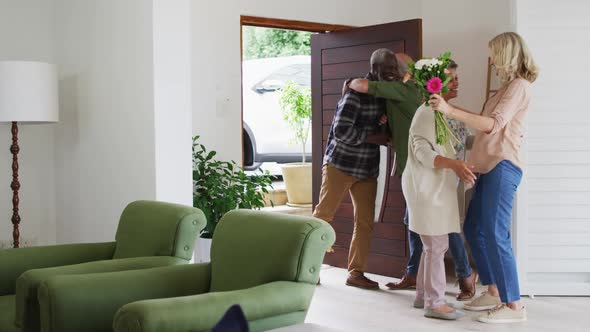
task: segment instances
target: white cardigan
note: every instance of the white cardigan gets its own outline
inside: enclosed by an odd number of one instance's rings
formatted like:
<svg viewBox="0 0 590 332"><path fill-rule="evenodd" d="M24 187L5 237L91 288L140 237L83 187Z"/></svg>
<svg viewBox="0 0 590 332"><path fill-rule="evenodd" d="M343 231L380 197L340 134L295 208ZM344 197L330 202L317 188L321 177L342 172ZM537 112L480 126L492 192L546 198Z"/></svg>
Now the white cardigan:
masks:
<svg viewBox="0 0 590 332"><path fill-rule="evenodd" d="M421 235L436 236L451 233L460 233L460 225L459 206L457 192L459 180L455 173L450 169L434 169L434 161L437 155L455 159L449 142L445 148L436 144L434 112L423 104L417 111L411 124L408 148L408 160L402 176L402 187L408 209L410 230Z"/></svg>

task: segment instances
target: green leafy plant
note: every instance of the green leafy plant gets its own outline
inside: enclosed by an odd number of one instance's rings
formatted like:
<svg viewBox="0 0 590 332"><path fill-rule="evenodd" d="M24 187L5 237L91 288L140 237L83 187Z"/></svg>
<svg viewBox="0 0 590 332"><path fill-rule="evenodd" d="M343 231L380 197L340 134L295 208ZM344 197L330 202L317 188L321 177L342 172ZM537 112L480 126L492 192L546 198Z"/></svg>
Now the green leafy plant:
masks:
<svg viewBox="0 0 590 332"><path fill-rule="evenodd" d="M292 81L287 81L285 85L281 90L281 94L279 102L283 115L284 120L288 123L294 134L294 141L302 146L302 163L305 163L305 148L309 133L312 118L311 95L311 89L307 87L303 87Z"/></svg>
<svg viewBox="0 0 590 332"><path fill-rule="evenodd" d="M245 60L252 59L299 55L311 55L311 33L309 32L269 28L245 26L243 29L243 54Z"/></svg>
<svg viewBox="0 0 590 332"><path fill-rule="evenodd" d="M264 194L268 193L272 185L272 180L268 172L261 171L256 175L248 175L233 161L228 162L215 160L216 151L207 151L204 145L198 142L200 136L194 136L193 141L192 153L193 167L193 206L202 210L207 218L207 224L200 237L212 238L216 225L224 214L231 210L239 208L250 209L259 209L265 206Z"/></svg>

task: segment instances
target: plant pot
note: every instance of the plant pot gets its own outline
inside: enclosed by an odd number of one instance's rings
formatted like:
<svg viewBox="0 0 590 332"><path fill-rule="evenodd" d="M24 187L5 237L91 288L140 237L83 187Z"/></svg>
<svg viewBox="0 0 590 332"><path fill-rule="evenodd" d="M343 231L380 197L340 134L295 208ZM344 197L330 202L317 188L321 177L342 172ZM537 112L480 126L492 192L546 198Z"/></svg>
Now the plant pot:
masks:
<svg viewBox="0 0 590 332"><path fill-rule="evenodd" d="M193 254L193 259L195 263L203 263L210 262L210 254L212 239L208 238L204 238L198 237L196 241L194 255Z"/></svg>
<svg viewBox="0 0 590 332"><path fill-rule="evenodd" d="M312 163L291 163L282 165L282 171L287 193L288 205L295 206L309 206L312 202Z"/></svg>

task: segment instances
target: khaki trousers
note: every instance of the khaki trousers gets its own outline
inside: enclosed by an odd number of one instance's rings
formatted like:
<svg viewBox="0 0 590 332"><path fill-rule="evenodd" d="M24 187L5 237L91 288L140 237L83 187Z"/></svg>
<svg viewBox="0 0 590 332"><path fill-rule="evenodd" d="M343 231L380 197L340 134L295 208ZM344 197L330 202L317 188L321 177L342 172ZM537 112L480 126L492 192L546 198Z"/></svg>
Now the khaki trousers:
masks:
<svg viewBox="0 0 590 332"><path fill-rule="evenodd" d="M363 273L366 269L371 237L374 225L375 204L377 187L377 178L360 179L346 174L339 170L335 167L328 164L323 166L322 173L322 181L319 202L315 209L313 216L321 219L329 223L333 221L336 212L346 192L350 192L354 208L354 229L348 257L348 272Z"/></svg>

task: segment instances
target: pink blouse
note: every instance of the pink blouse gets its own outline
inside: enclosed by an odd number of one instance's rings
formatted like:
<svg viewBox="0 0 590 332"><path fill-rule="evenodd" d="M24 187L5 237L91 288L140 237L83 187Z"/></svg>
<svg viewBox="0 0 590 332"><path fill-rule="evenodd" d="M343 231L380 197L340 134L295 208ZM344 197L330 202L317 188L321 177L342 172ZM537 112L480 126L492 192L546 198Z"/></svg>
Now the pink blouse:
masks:
<svg viewBox="0 0 590 332"><path fill-rule="evenodd" d="M484 174L490 172L499 163L504 160L510 161L516 166L523 169L523 165L521 153L521 145L524 138L524 120L529 108L530 94L529 90L530 82L521 78L516 78L505 85L485 103L481 116L491 117L494 121L494 125L492 129L489 133L477 132L475 138L472 150L468 161L476 166L476 171Z"/></svg>

